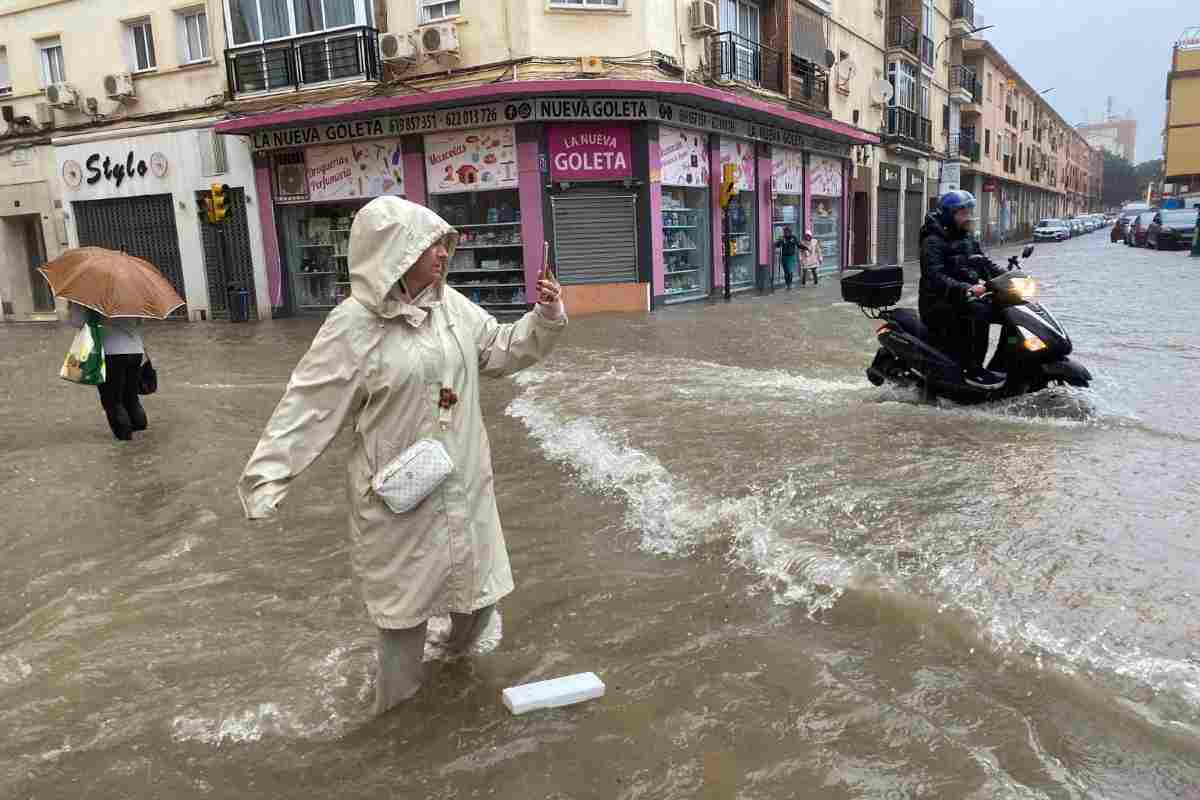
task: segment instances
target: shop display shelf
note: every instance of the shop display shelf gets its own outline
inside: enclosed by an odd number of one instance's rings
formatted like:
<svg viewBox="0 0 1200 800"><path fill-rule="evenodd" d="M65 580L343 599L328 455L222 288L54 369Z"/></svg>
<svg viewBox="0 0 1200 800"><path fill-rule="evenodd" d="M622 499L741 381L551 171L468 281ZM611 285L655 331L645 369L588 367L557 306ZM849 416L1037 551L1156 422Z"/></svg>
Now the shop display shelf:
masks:
<svg viewBox="0 0 1200 800"><path fill-rule="evenodd" d="M683 248L668 248L663 250L664 253L683 252L693 252L698 250L698 247L687 247Z"/></svg>
<svg viewBox="0 0 1200 800"><path fill-rule="evenodd" d="M330 248L337 246L333 243L307 243L299 245L301 249Z"/></svg>
<svg viewBox="0 0 1200 800"><path fill-rule="evenodd" d="M318 272L306 272L296 273L301 277L323 277L339 274L335 271L320 271Z"/></svg>
<svg viewBox="0 0 1200 800"><path fill-rule="evenodd" d="M524 272L524 267L501 268L490 268L486 269L482 268L460 269L451 270L447 273L451 275L466 274L482 274L501 273Z"/></svg>
<svg viewBox="0 0 1200 800"><path fill-rule="evenodd" d="M523 309L527 307L528 303L510 303L498 302L482 301L478 303L481 307L494 308L519 308Z"/></svg>
<svg viewBox="0 0 1200 800"><path fill-rule="evenodd" d="M504 283L500 284L494 283L456 283L450 284L459 289L501 289L524 288L525 283Z"/></svg>
<svg viewBox="0 0 1200 800"><path fill-rule="evenodd" d="M698 209L685 208L681 207L674 208L668 207L661 208L661 212L666 213L684 212L695 213L699 211Z"/></svg>
<svg viewBox="0 0 1200 800"><path fill-rule="evenodd" d="M697 286L698 287L686 287L670 288L665 291L665 295L674 295L692 293L701 291L701 287Z"/></svg>
<svg viewBox="0 0 1200 800"><path fill-rule="evenodd" d="M695 268L669 271L664 272L664 276L669 276L687 274L695 273L699 272L699 267Z"/></svg>
<svg viewBox="0 0 1200 800"><path fill-rule="evenodd" d="M693 230L699 227L696 225L664 225L661 227L665 230L671 230L686 229Z"/></svg>
<svg viewBox="0 0 1200 800"><path fill-rule="evenodd" d="M510 227L520 226L522 222L515 222L482 223L472 224L465 224L452 226L457 229L470 228Z"/></svg>
<svg viewBox="0 0 1200 800"><path fill-rule="evenodd" d="M459 245L454 249L459 250L474 250L497 249L505 249L522 248L525 246L521 243L511 243L507 244L497 244L475 245Z"/></svg>
<svg viewBox="0 0 1200 800"><path fill-rule="evenodd" d="M335 307L335 304L327 303L320 304L300 304L298 307L302 309L330 309Z"/></svg>

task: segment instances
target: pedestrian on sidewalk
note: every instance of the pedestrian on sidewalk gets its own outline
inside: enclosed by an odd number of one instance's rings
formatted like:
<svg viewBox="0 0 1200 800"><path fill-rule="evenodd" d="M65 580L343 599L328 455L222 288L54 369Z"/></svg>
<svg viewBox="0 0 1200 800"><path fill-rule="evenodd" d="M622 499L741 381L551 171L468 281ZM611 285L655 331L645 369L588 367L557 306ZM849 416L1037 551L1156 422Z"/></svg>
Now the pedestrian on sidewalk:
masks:
<svg viewBox="0 0 1200 800"><path fill-rule="evenodd" d="M801 284L806 286L808 273L811 272L815 287L818 283L818 274L823 262L823 253L820 241L814 237L811 230L806 229L801 246L803 252L801 270Z"/></svg>
<svg viewBox="0 0 1200 800"><path fill-rule="evenodd" d="M122 441L131 441L133 433L147 430L148 420L140 399L142 368L144 345L141 333L141 320L125 318L111 319L71 301L69 305L69 321L76 328L82 327L91 314L99 323L102 330L105 361L105 382L97 386L101 404L114 437Z"/></svg>
<svg viewBox="0 0 1200 800"><path fill-rule="evenodd" d="M799 260L799 252L802 246L800 240L796 238L790 226L784 226L781 237L775 243L775 247L780 250L781 265L784 273L786 288L790 291L793 283L793 279Z"/></svg>
<svg viewBox="0 0 1200 800"><path fill-rule="evenodd" d="M450 615L449 655L465 654L487 627L497 602L514 588L495 498L489 444L480 409L481 376L509 375L538 362L550 352L567 324L558 282L544 269L538 280L539 304L515 323L503 325L444 281L458 238L453 228L430 209L389 195L371 201L355 216L350 236L351 297L332 310L292 377L243 473L238 489L248 519L272 517L294 479L317 459L347 422L354 435L349 461L351 561L371 620L379 629L375 708L379 714L416 695L426 678L423 660L429 618ZM409 504L397 509L398 497L408 493Z"/></svg>

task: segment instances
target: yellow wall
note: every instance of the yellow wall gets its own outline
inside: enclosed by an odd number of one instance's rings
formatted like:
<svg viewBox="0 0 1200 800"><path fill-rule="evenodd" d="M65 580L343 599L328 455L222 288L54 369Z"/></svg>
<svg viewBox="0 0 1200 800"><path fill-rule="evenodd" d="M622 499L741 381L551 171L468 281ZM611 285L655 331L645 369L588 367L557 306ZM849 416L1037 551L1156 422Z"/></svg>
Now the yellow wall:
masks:
<svg viewBox="0 0 1200 800"><path fill-rule="evenodd" d="M1196 124L1200 123L1200 77L1176 79L1171 82L1171 96L1168 122L1169 126Z"/></svg>
<svg viewBox="0 0 1200 800"><path fill-rule="evenodd" d="M1168 132L1166 176L1200 174L1200 127L1172 129Z"/></svg>
<svg viewBox="0 0 1200 800"><path fill-rule="evenodd" d="M830 47L835 53L846 50L856 67L856 73L846 86L847 95L837 89L836 71L830 77L830 105L834 119L853 125L853 111L859 110L858 126L870 131L880 131L883 119L883 107L872 104L868 92L873 81L884 78L883 65L883 19L875 14L873 5L866 3L851 3L839 2L834 5Z"/></svg>
<svg viewBox="0 0 1200 800"><path fill-rule="evenodd" d="M1200 50L1180 50L1176 52L1175 69L1180 71L1187 70L1200 69Z"/></svg>
<svg viewBox="0 0 1200 800"><path fill-rule="evenodd" d="M43 2L11 2L0 5L0 44L6 48L13 93L0 99L3 103L15 106L16 115L36 118L35 105L45 101L41 83L41 61L36 39L57 35L62 43L66 82L78 90L81 98L96 97L100 113L113 118L201 106L209 96L224 93L224 30L221 0L66 0ZM153 31L157 70L134 77L137 100L121 104L104 94L104 75L132 70L125 48L126 30L122 20L149 17ZM177 38L178 17L174 9L207 5L210 63L180 67L184 57ZM57 126L85 124L90 118L79 111L55 110Z"/></svg>

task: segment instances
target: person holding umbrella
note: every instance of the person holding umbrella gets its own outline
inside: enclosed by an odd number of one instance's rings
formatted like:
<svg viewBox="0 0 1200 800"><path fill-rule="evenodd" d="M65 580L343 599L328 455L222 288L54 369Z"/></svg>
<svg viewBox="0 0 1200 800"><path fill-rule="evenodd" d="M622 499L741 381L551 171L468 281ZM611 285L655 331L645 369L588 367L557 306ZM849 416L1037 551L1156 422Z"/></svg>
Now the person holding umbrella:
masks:
<svg viewBox="0 0 1200 800"><path fill-rule="evenodd" d="M491 453L480 404L484 377L510 375L536 363L549 354L568 323L559 288L545 254L537 285L538 305L517 321L504 325L444 281L459 234L432 210L396 197L384 196L371 201L355 216L350 235L349 260L352 294L330 313L291 378L240 478L237 491L249 520L273 517L294 479L315 462L345 426L353 436L349 459L350 557L371 622L379 629L375 710L379 714L416 695L425 680L423 657L429 618L450 616L452 625L445 649L451 655L465 654L486 630L497 602L515 588L496 504Z"/></svg>
<svg viewBox="0 0 1200 800"><path fill-rule="evenodd" d="M96 247L84 247L71 250L39 269L48 282L55 296L70 301L70 321L77 326L90 322L98 323L102 349L105 355L105 380L97 386L101 404L113 435L119 440L130 441L134 432L146 430L149 424L138 394L149 393L153 372L148 360L143 363L145 350L140 330L142 319L164 319L185 303L176 291L151 263L125 253Z"/></svg>

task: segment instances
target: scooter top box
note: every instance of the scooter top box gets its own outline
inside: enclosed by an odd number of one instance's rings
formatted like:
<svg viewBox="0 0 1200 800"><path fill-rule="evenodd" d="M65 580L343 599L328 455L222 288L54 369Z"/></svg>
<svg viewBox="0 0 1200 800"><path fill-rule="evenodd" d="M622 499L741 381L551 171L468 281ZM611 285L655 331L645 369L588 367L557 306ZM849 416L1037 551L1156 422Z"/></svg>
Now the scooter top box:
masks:
<svg viewBox="0 0 1200 800"><path fill-rule="evenodd" d="M868 308L883 308L895 305L900 300L904 283L902 266L888 266L865 269L845 277L841 281L843 300Z"/></svg>

